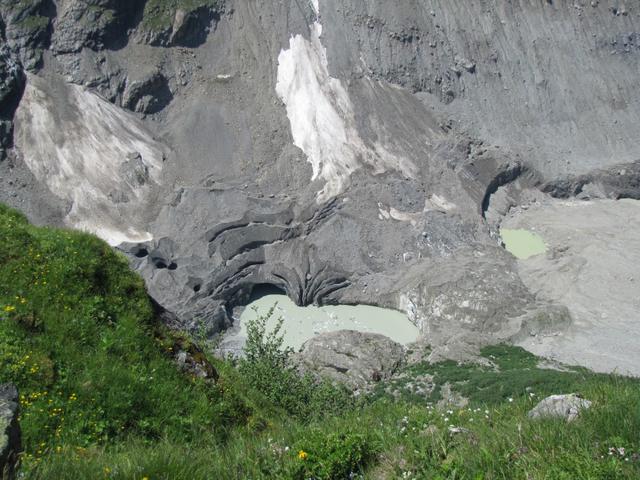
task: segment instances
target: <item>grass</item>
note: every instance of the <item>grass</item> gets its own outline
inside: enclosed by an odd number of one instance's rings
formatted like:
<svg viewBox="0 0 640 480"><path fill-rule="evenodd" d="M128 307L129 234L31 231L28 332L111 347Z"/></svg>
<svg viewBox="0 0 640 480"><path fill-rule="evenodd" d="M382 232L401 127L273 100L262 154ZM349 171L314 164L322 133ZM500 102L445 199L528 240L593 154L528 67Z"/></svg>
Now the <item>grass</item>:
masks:
<svg viewBox="0 0 640 480"><path fill-rule="evenodd" d="M161 327L154 324L153 312L141 279L129 271L126 259L93 236L77 232L33 227L19 214L0 206L0 379L17 383L21 394L21 426L24 434L25 462L37 461L48 453L65 447L80 448L120 441L124 437L136 436L150 441L165 437L185 442L204 435L222 437L231 423L241 420L246 409L223 391L221 386L183 375L176 369L165 341L160 337Z"/></svg>
<svg viewBox="0 0 640 480"><path fill-rule="evenodd" d="M521 348L505 345L497 345L483 348L480 355L487 361L487 365L475 364L460 364L450 361L446 361L435 364L424 362L409 366L398 376L387 384L379 385L375 394L379 396L391 393L395 396L415 403L434 404L442 399L442 387L448 383L455 392L470 400L472 404L484 404L495 405L515 398L531 396L534 391L537 398L560 392L570 392L581 393L586 384L608 380L609 375L597 374L580 367L565 367L561 370L538 368L539 358ZM426 379L436 386L425 394L415 387L421 387L421 379ZM626 379L632 383L636 382Z"/></svg>
<svg viewBox="0 0 640 480"><path fill-rule="evenodd" d="M216 384L179 372L172 359L173 349L190 341L157 325L141 279L128 269L126 259L93 236L77 232L30 226L21 215L0 205L0 382L13 381L20 388L24 445L19 474L25 479L308 479L522 479L640 479L640 388L637 380L574 369L568 371L540 370L537 358L521 349L505 346L490 347L481 352L491 365L421 364L408 367L401 378L358 400L348 399L339 388L292 377L288 356L277 353L278 336L270 336L256 324L248 363L212 360L220 378ZM561 420L535 421L526 414L546 393L568 393L576 391L593 401L593 407L569 425ZM408 387L428 375L439 386L446 382L471 401L465 408L434 407L442 392L438 386L425 396Z"/></svg>

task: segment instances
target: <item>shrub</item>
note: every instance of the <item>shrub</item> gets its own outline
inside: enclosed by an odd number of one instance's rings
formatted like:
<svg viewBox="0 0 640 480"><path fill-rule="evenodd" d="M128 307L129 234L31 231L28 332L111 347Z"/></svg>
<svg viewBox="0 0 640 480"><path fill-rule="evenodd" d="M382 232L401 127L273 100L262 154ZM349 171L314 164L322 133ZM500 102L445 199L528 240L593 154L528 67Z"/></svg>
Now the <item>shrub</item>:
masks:
<svg viewBox="0 0 640 480"><path fill-rule="evenodd" d="M266 326L269 319L273 314L274 307L267 314L249 321L247 327L248 332L244 358L239 361L239 370L248 384L260 392L271 404L300 419L310 420L319 416L339 413L354 405L354 399L344 386L330 384L327 380L318 380L309 375L301 376L291 361L292 349L284 346L281 333L282 319L278 321L274 329L269 332Z"/></svg>

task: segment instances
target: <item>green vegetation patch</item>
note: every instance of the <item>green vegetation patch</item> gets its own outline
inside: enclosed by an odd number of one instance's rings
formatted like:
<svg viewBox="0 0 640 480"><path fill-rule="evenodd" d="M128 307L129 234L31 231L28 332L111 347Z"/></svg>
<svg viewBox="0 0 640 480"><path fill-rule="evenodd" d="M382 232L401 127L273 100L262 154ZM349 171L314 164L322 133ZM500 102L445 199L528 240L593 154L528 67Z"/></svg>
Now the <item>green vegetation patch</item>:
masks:
<svg viewBox="0 0 640 480"><path fill-rule="evenodd" d="M488 364L474 363L459 364L450 360L433 364L423 362L409 366L396 378L387 384L377 386L375 396L383 396L391 394L409 401L425 404L433 404L442 399L442 387L448 383L453 391L470 400L472 404L486 404L493 405L523 397L538 398L557 393L581 393L587 385L606 380L609 376L595 373L580 367L567 367L560 370L538 368L539 358L520 347L505 345L497 345L483 348L481 354Z"/></svg>
<svg viewBox="0 0 640 480"><path fill-rule="evenodd" d="M202 8L208 7L213 9L217 9L223 5L224 0L148 0L145 6L143 15L142 26L144 29L152 31L163 31L171 28L174 20L176 11L179 9L189 12Z"/></svg>
<svg viewBox="0 0 640 480"><path fill-rule="evenodd" d="M46 30L50 24L50 20L48 17L37 15L28 15L16 23L21 28L30 32L34 32Z"/></svg>

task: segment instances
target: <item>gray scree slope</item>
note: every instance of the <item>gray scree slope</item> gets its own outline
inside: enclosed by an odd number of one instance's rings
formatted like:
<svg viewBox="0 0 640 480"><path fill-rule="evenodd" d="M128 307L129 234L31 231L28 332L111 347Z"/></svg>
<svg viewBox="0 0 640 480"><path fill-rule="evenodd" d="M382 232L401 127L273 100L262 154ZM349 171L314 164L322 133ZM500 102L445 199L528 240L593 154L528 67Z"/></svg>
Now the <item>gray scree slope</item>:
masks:
<svg viewBox="0 0 640 480"><path fill-rule="evenodd" d="M144 2L41 0L18 2L0 0L0 65L1 139L0 200L22 209L37 223L64 224L97 232L130 256L167 322L181 328L218 332L229 325L231 308L245 302L257 284L280 286L298 304L342 302L373 304L406 310L433 347L434 358L459 356L482 344L564 329L573 321L567 308L553 299L536 297L520 279L515 260L500 247L495 230L506 205L491 198L527 199L543 193L568 198L590 190L608 198L640 197L640 97L636 91L640 66L640 6L630 2L507 1L257 0L202 1L150 14Z"/></svg>

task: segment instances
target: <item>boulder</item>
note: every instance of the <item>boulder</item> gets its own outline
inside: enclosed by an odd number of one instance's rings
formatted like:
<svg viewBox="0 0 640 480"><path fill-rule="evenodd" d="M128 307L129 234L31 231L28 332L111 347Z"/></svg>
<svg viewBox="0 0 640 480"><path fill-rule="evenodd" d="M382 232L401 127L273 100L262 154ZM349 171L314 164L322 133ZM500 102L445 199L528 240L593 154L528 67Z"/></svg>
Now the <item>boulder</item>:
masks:
<svg viewBox="0 0 640 480"><path fill-rule="evenodd" d="M307 341L303 346L297 357L301 370L340 382L355 390L367 389L371 384L390 378L405 361L405 348L384 335L347 330L322 334Z"/></svg>
<svg viewBox="0 0 640 480"><path fill-rule="evenodd" d="M18 423L18 393L16 387L10 384L0 385L0 478L13 478L13 470L17 455L21 448L21 438L20 429Z"/></svg>
<svg viewBox="0 0 640 480"><path fill-rule="evenodd" d="M544 399L535 406L528 414L529 418L535 419L548 418L562 418L569 422L575 420L580 414L582 410L590 408L592 402L582 398L576 394L568 394L566 395L553 395Z"/></svg>

